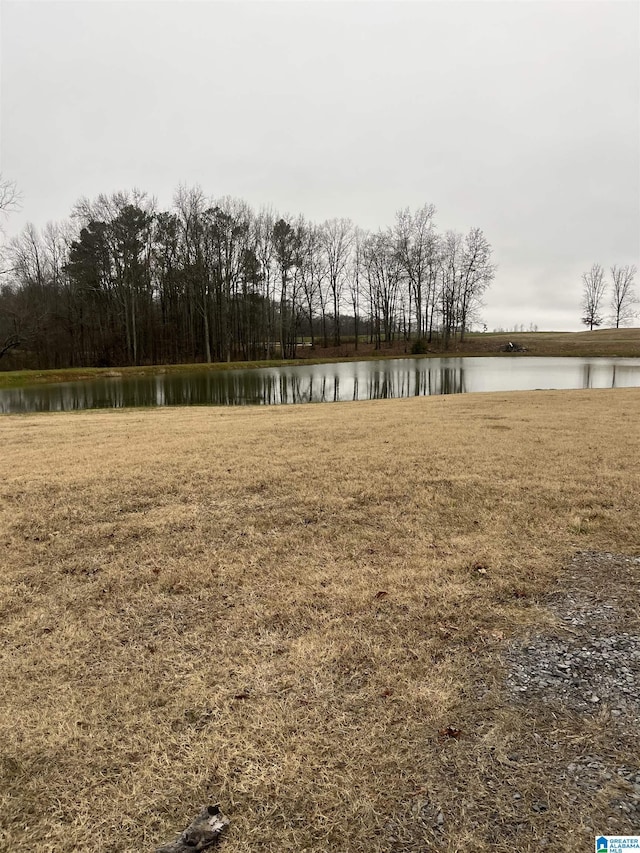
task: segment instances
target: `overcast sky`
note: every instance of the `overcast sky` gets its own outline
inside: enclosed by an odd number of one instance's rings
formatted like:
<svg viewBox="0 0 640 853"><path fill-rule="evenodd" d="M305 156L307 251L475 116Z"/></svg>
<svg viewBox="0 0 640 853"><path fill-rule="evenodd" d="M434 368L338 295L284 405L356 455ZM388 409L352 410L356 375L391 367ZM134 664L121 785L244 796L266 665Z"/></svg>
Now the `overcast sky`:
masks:
<svg viewBox="0 0 640 853"><path fill-rule="evenodd" d="M439 230L481 227L493 247L499 273L487 297L484 318L489 328L537 325L542 329L580 329L581 274L594 263L640 264L640 6L638 2L447 1L431 2L246 2L127 0L105 2L1 0L0 170L23 191L22 211L6 223L9 236L31 221L39 227L67 217L77 198L139 187L168 207L178 183L199 184L208 196L238 196L256 208L268 203L281 213L302 214L314 221L343 216L370 230L390 225L398 208L435 204Z"/></svg>

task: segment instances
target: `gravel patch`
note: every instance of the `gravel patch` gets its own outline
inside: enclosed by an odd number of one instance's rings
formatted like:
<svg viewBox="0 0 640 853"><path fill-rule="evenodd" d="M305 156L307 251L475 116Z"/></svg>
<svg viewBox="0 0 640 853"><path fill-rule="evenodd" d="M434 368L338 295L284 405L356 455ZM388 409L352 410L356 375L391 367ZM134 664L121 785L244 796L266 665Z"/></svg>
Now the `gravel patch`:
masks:
<svg viewBox="0 0 640 853"><path fill-rule="evenodd" d="M551 634L539 634L522 643L513 644L504 655L510 669L506 684L512 695L525 694L583 713L596 713L606 706L612 717L624 718L629 723L640 723L640 622L637 611L630 603L637 599L640 573L640 558L603 553L587 552L576 556L563 583L571 591L554 591L545 602L557 620L557 630ZM594 582L594 574L599 575L602 583Z"/></svg>
<svg viewBox="0 0 640 853"><path fill-rule="evenodd" d="M582 552L577 554L555 590L541 602L550 610L556 622L556 628L510 644L503 654L507 672L506 687L511 702L521 706L532 722L548 716L574 725L576 732L587 732L584 738L577 737L573 753L567 736L559 747L559 763L545 766L544 772L554 787L559 785L574 802L591 797L594 802L599 798L607 815L606 826L595 826L594 832L614 828L617 833L640 831L640 621L638 606L640 595L640 558L603 552Z"/></svg>

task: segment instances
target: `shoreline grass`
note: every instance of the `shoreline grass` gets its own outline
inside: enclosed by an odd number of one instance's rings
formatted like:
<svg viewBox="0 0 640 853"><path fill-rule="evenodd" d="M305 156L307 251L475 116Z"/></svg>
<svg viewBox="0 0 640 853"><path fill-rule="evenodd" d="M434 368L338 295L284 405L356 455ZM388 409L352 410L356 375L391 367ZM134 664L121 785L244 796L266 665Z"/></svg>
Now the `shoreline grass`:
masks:
<svg viewBox="0 0 640 853"><path fill-rule="evenodd" d="M125 376L157 375L198 371L220 371L331 363L358 360L374 360L394 358L483 357L492 356L515 357L530 356L553 357L640 357L640 329L610 329L588 332L470 333L463 345L458 344L445 351L434 351L416 355L404 351L407 347L404 342L395 342L393 347L374 351L372 346L361 345L360 350L355 351L350 343L324 350L319 348L302 350L299 359L276 359L259 361L153 365L98 368L94 367L39 370L0 371L0 389L25 387L30 385L56 383ZM527 349L524 353L505 353L500 348L510 341Z"/></svg>
<svg viewBox="0 0 640 853"><path fill-rule="evenodd" d="M468 849L477 852L538 849L543 837L566 838L565 853L593 843L586 827L605 826L606 808L561 786L551 791L551 810L515 819L510 755L531 741L538 756L517 766L522 802L535 801L548 783L543 767L569 751L587 754L596 738L610 739L606 724L549 715L542 707L512 708L502 689L500 652L506 641L551 625L540 600L578 549L637 553L637 496L640 492L640 389L478 394L300 407L124 410L8 416L0 421L0 845L11 851L138 853L171 838L205 802L219 800L232 822L221 849L228 853L264 850L352 853ZM463 733L459 738L441 736L448 726Z"/></svg>

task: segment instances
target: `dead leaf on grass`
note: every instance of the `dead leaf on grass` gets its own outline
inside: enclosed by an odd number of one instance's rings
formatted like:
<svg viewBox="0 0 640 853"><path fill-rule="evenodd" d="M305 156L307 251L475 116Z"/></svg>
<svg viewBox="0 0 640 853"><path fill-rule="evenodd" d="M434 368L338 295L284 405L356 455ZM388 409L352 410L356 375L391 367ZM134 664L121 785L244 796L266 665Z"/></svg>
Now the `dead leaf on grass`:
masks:
<svg viewBox="0 0 640 853"><path fill-rule="evenodd" d="M450 738L459 739L462 734L463 734L462 730L448 726L439 730L439 736L442 738Z"/></svg>

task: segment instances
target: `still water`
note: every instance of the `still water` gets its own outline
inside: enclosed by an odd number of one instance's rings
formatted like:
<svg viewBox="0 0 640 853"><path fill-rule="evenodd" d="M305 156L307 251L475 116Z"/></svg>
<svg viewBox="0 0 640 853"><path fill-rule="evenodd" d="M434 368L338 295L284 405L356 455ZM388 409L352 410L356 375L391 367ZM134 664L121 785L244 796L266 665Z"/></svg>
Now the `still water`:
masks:
<svg viewBox="0 0 640 853"><path fill-rule="evenodd" d="M0 414L106 408L206 405L267 405L383 399L487 391L596 388L640 386L640 359L589 358L485 357L481 358L443 358L399 359L222 371L194 371L173 374L105 379L0 390Z"/></svg>

